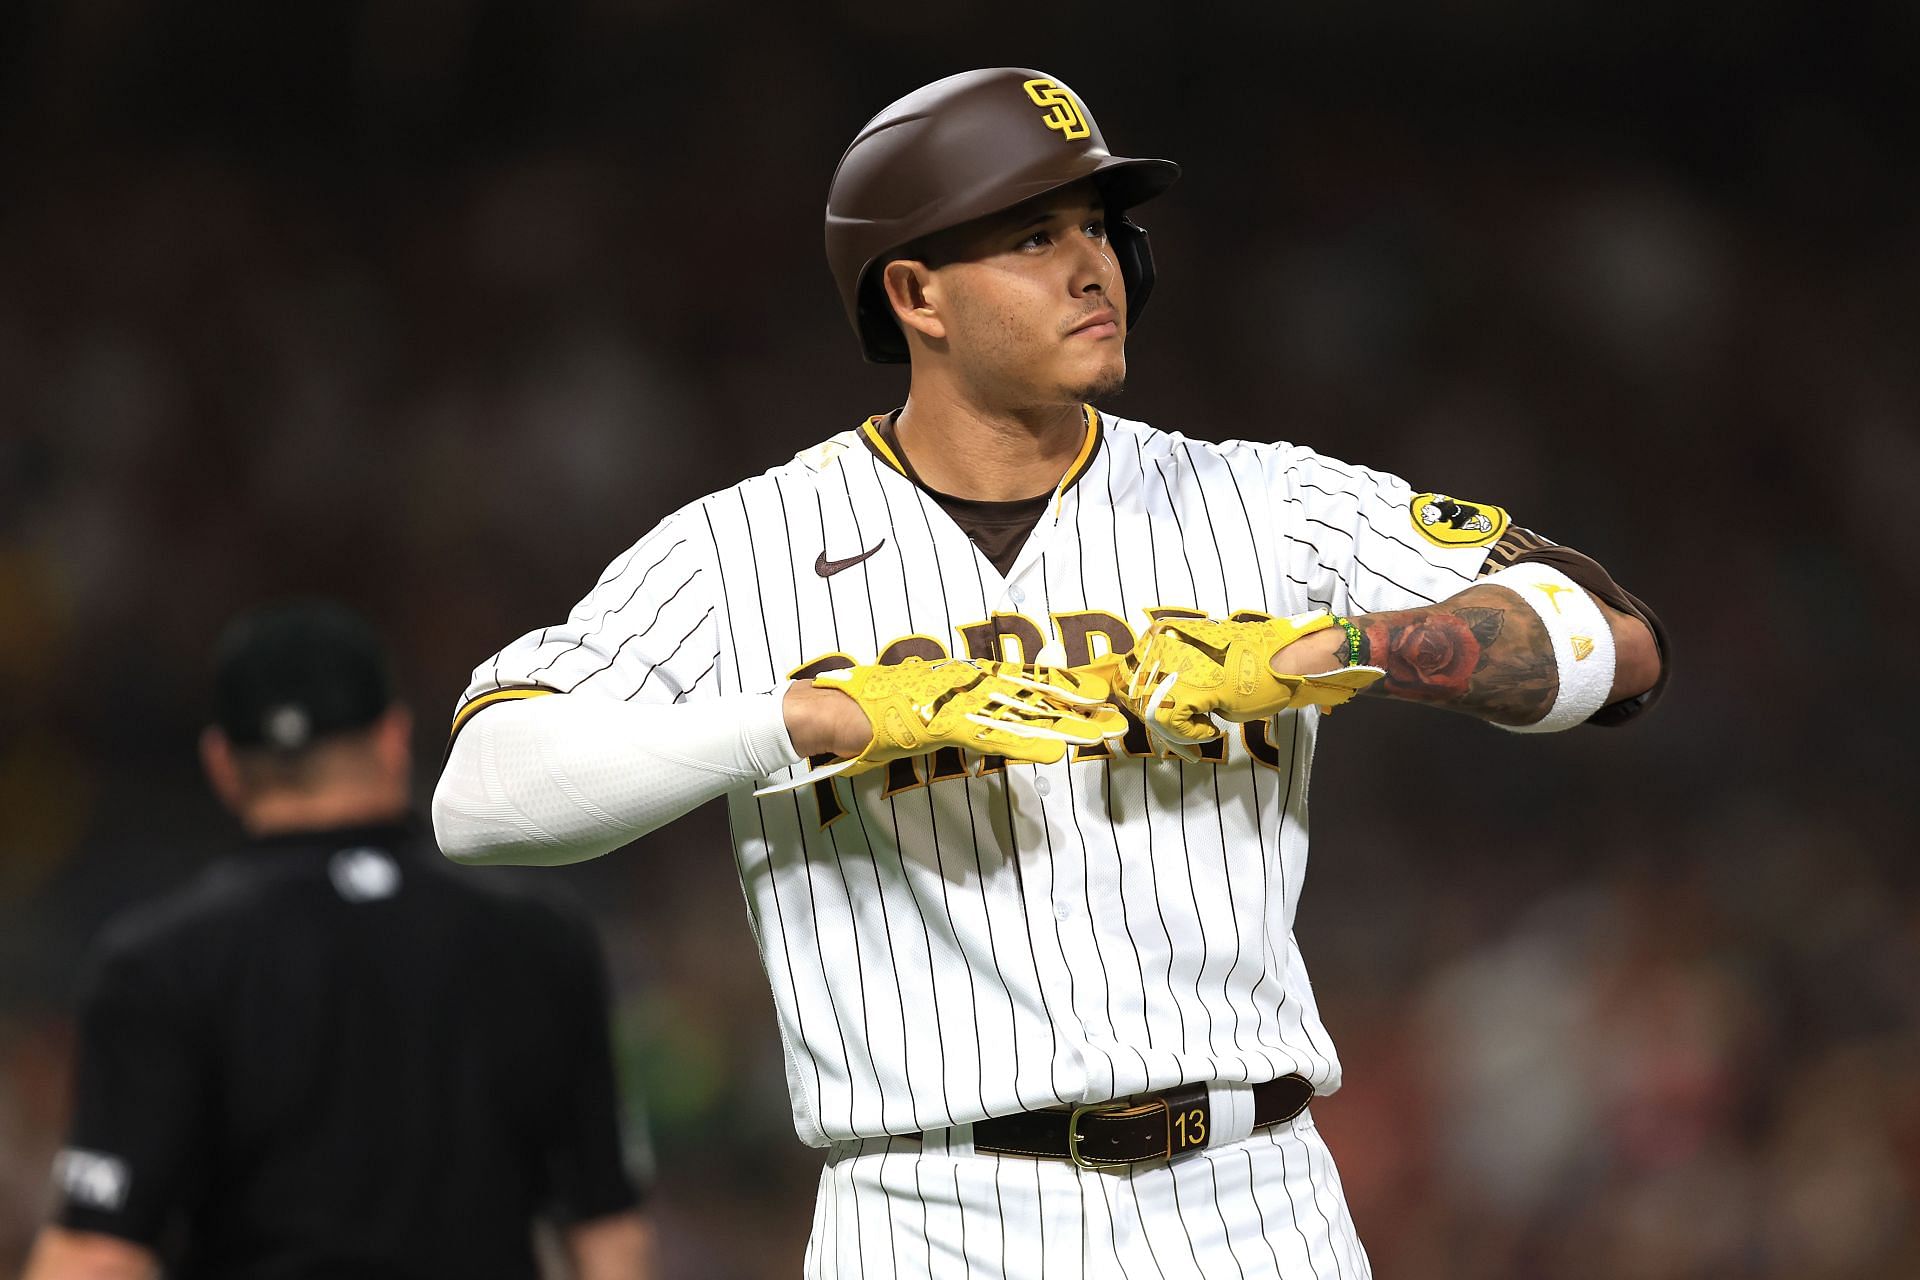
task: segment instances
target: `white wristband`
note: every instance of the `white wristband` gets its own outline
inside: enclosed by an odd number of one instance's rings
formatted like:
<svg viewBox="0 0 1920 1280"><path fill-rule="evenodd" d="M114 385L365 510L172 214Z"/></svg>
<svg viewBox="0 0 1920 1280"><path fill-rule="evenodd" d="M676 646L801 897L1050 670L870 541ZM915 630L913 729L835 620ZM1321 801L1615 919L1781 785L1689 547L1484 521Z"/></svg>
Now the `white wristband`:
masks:
<svg viewBox="0 0 1920 1280"><path fill-rule="evenodd" d="M1615 649L1609 623L1587 592L1558 570L1541 562L1524 561L1483 578L1484 583L1505 587L1519 596L1541 617L1552 646L1558 672L1558 696L1545 718L1528 725L1500 725L1511 732L1534 733L1562 731L1585 722L1606 703L1615 675Z"/></svg>

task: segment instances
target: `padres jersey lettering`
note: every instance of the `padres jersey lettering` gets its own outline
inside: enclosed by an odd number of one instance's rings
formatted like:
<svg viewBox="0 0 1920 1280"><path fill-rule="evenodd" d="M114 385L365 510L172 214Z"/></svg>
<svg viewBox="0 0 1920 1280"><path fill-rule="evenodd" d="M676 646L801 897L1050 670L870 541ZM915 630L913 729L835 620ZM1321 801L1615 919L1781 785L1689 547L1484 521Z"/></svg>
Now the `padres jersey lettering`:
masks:
<svg viewBox="0 0 1920 1280"><path fill-rule="evenodd" d="M755 936L773 988L798 1134L813 1145L940 1128L993 1115L1120 1096L1195 1081L1262 1081L1298 1071L1327 1093L1340 1082L1339 1059L1318 1015L1292 927L1307 857L1305 792L1320 716L1310 710L1243 727L1198 764L1151 756L1144 737L1079 750L1057 765L1032 767L950 750L757 800L743 787L728 799L736 860ZM1208 443L1090 413L1090 444L1003 577L929 495L853 430L672 515L616 561L564 623L525 636L479 667L465 701L524 686L656 704L766 690L834 666L956 653L1064 665L1126 649L1155 616L1374 612L1432 603L1472 584L1493 539L1453 546L1423 533L1406 483L1287 444Z"/></svg>

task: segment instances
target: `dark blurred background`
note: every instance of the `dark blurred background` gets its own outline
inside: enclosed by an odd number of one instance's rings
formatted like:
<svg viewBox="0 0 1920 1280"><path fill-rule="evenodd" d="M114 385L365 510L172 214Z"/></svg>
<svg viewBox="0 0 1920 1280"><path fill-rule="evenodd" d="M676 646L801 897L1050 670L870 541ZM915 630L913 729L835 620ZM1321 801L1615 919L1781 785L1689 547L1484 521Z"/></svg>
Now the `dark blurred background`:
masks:
<svg viewBox="0 0 1920 1280"><path fill-rule="evenodd" d="M1522 740L1424 710L1367 705L1338 715L1323 736L1312 874L1298 929L1349 1083L1317 1109L1381 1276L1881 1278L1920 1272L1920 933L1909 636L1920 570L1920 215L1915 4L1616 6L1569 0L1282 6L753 5L675 0L96 1L9 4L0 45L0 1219L0 1271L19 1257L40 1216L64 1116L71 990L80 951L109 914L176 883L235 839L194 767L212 637L234 610L295 591L339 595L390 628L419 711L422 802L440 758L441 727L474 664L517 634L556 620L657 517L901 400L903 375L862 365L825 271L819 224L832 165L864 119L922 81L983 64L1037 65L1078 89L1117 149L1181 160L1185 180L1146 212L1162 275L1117 411L1202 438L1286 439L1511 510L1520 522L1594 554L1664 615L1681 672L1659 714L1631 729ZM618 970L624 1072L652 1115L670 1276L797 1275L819 1159L792 1136L773 1021L717 811L705 810L613 858L561 872L599 911Z"/></svg>

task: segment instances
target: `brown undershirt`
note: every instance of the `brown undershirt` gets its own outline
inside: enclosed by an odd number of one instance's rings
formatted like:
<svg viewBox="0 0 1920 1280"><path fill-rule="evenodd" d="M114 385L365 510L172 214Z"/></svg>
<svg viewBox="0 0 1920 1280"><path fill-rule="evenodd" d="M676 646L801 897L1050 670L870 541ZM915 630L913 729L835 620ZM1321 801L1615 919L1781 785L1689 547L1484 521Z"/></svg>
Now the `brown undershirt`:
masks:
<svg viewBox="0 0 1920 1280"><path fill-rule="evenodd" d="M931 497L967 536L1003 577L1007 577L1020 551L1046 509L1052 490L1031 498L1002 501L977 500L953 496L934 489L919 477L898 441L895 427L899 412L895 410L879 424L880 435L902 465L909 480Z"/></svg>

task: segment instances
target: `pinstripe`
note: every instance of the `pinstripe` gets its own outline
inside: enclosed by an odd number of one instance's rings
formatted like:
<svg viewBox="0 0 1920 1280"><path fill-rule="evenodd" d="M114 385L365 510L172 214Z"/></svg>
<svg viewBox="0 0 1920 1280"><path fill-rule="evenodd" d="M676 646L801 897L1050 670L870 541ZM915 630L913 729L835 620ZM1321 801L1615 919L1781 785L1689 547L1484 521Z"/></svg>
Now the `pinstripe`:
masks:
<svg viewBox="0 0 1920 1280"><path fill-rule="evenodd" d="M854 979L861 1016L862 1034L859 1039L865 1050L869 1069L876 1080L880 1078L879 1066L874 1056L870 1012L867 1006L866 983L866 967L862 960L859 928L845 865L834 830L830 828L827 833L839 884L845 896L849 925L847 932L854 950ZM850 1084L848 1092L848 1130L855 1129L856 1091ZM886 1129L886 1090L883 1086L878 1092L878 1104L881 1128ZM825 952L821 950L822 975L831 993L833 982L827 971ZM796 821L804 821L795 797ZM844 1050L845 1032L843 1027L841 1033Z"/></svg>
<svg viewBox="0 0 1920 1280"><path fill-rule="evenodd" d="M931 786L925 790L930 826L934 836L934 854L940 877L943 912L946 918L948 936L957 940L959 932L953 913L942 843L939 838L939 810ZM937 544L934 539L930 519L926 525L930 556L935 566L945 625L942 635L951 637L954 633L951 615L944 607L948 596ZM974 1043L979 1046L979 1003L978 978L969 965L967 969L971 1020L974 1030ZM872 465L893 528L898 532L900 523L887 490L886 476L875 461ZM977 1086L976 1093L979 1115L990 1114L985 1102L986 1088L984 1064L976 1052ZM910 609L910 596L903 576L903 591ZM951 1084L943 1079L943 1091L950 1092ZM947 1065L943 1057L942 1076L947 1076Z"/></svg>
<svg viewBox="0 0 1920 1280"><path fill-rule="evenodd" d="M967 1276L973 1276L972 1256L966 1240L966 1222L969 1215L965 1208L966 1202L961 1193L959 1178L959 1171L957 1163L954 1169L954 1203L962 1207L959 1216L961 1227L960 1249Z"/></svg>
<svg viewBox="0 0 1920 1280"><path fill-rule="evenodd" d="M922 1161L916 1158L913 1162L915 1195L921 1209L921 1237L926 1249L926 1269L929 1276L933 1273L932 1236L931 1220L925 1194L921 1180Z"/></svg>
<svg viewBox="0 0 1920 1280"><path fill-rule="evenodd" d="M1225 1241L1236 1270L1241 1280L1246 1280L1246 1270L1241 1261L1224 1213L1219 1206L1222 1198L1217 1168L1213 1156L1205 1151L1197 1153L1197 1160L1207 1168L1212 1189L1212 1203L1221 1226L1221 1238Z"/></svg>
<svg viewBox="0 0 1920 1280"><path fill-rule="evenodd" d="M1298 1204L1293 1193L1285 1147L1281 1144L1279 1131L1269 1130L1267 1136L1269 1142L1279 1150L1282 1172L1281 1184L1287 1197L1291 1222L1300 1243L1303 1260L1315 1271L1316 1277L1320 1274L1313 1258L1311 1243L1301 1221Z"/></svg>
<svg viewBox="0 0 1920 1280"><path fill-rule="evenodd" d="M604 665L585 675L565 692L574 693L583 685L612 667L629 644L636 640L644 639L659 620L662 613L685 589L701 575L696 568L655 611L646 626L623 641Z"/></svg>
<svg viewBox="0 0 1920 1280"><path fill-rule="evenodd" d="M1158 859L1151 818L1151 779L1147 771L1154 763L1142 758L1140 771L1144 808L1150 816L1141 824L1146 836L1146 865L1149 873L1150 895L1167 944L1167 964L1164 979L1169 1003L1174 1009L1178 1020L1180 1052L1185 1054L1191 1051L1184 1008L1172 985L1173 958L1176 950L1159 884ZM1149 1045L1154 1042L1153 1029L1149 1023L1148 1032Z"/></svg>
<svg viewBox="0 0 1920 1280"><path fill-rule="evenodd" d="M1000 1251L999 1275L1007 1275L1006 1260L1007 1231L1006 1226L1004 1200L1000 1177L1005 1161L995 1160L991 1165L993 1174L995 1199L994 1203L998 1228Z"/></svg>
<svg viewBox="0 0 1920 1280"><path fill-rule="evenodd" d="M1271 1232L1266 1226L1268 1212L1259 1195L1259 1180L1256 1175L1252 1147L1250 1141L1239 1144L1238 1152L1245 1159L1247 1167L1247 1194L1262 1228L1260 1235L1273 1263L1274 1274L1277 1278L1284 1274Z"/></svg>
<svg viewBox="0 0 1920 1280"><path fill-rule="evenodd" d="M750 537L747 542L753 568L753 579L768 655L770 682L778 683L778 668L773 664L771 635L764 631L766 611L761 588L762 579L757 548ZM833 995L832 984L826 973L825 955L819 935L815 930L815 950L819 959L823 987L844 1062L847 1056L844 1030ZM825 1097L819 1060L814 1058L815 1115L824 1115ZM783 911L778 914L791 984L794 972L791 945ZM799 878L806 890L809 917L818 919L813 904L812 876L805 873L805 858L802 850L802 873ZM797 999L799 990L796 986L795 1029L802 1046L806 1046L810 1040ZM765 817L768 803L757 804L761 816L762 844L767 851L771 870L773 862L772 851L774 846L766 837ZM743 526L752 527L743 491L738 490ZM774 892L776 907L780 907L776 874L769 879L776 886ZM791 796L797 820L800 820L798 795ZM848 1111L851 1119L854 1092L850 1083Z"/></svg>
<svg viewBox="0 0 1920 1280"><path fill-rule="evenodd" d="M1114 1014L1113 985L1098 931L1089 919L1089 930L1094 952L1100 965L1104 1006L1109 1036L1118 1040L1118 1023ZM1081 519L1084 508L1077 493L1074 497L1076 558L1080 581L1080 606L1089 607L1092 597L1086 582L1086 538ZM1083 902L1091 902L1091 873L1092 851L1087 843L1080 816L1083 805L1076 801L1070 805L1075 831L1081 842L1081 855ZM1101 462L1108 496L1107 511L1114 522L1115 572L1118 578L1123 561L1118 554L1117 507L1112 488L1111 449L1104 449ZM1110 1051L1106 1051L1111 1073L1109 1096L1120 1096L1118 1061ZM1102 789L1110 796L1111 780L1111 759L1099 762ZM1108 815L1108 831L1115 848L1116 875L1120 877L1118 829ZM1120 915L1138 966L1139 952L1123 908ZM1140 1062L1142 1082L1149 1073L1145 1055L1135 1046L1133 1052ZM1069 798L1073 798L1073 769L1066 773ZM1123 584L1116 580L1116 594L1124 596ZM1142 1021L1145 1025L1144 984L1142 990ZM1100 812L1110 815L1110 806L1103 806ZM1124 898L1124 880L1120 890Z"/></svg>
<svg viewBox="0 0 1920 1280"><path fill-rule="evenodd" d="M1141 1209L1137 1185L1138 1166L1128 1169L1123 1180L1133 1199L1135 1218L1142 1220L1141 1238L1146 1243L1150 1260L1153 1264L1156 1275L1165 1280L1166 1273L1159 1260L1157 1252L1153 1245L1153 1233L1146 1228L1146 1221Z"/></svg>
<svg viewBox="0 0 1920 1280"><path fill-rule="evenodd" d="M1035 1188L1033 1203L1036 1207L1039 1225L1041 1276L1044 1280L1048 1252L1046 1234L1046 1198L1041 1182L1041 1172L1039 1164L1036 1160L1033 1165ZM997 1166L1005 1164L1003 1160Z"/></svg>
<svg viewBox="0 0 1920 1280"><path fill-rule="evenodd" d="M828 1275L837 1276L841 1266L840 1247L841 1224L840 1219L841 1179L835 1170L830 1183L830 1200L827 1211L828 1240L822 1251L823 1257L831 1258L833 1270Z"/></svg>
<svg viewBox="0 0 1920 1280"><path fill-rule="evenodd" d="M1184 524L1179 517L1180 504L1173 494L1172 486L1160 461L1156 458L1154 466L1167 497L1169 509L1173 517L1178 542L1184 548L1187 542ZM1201 607L1191 557L1181 556L1181 562L1188 574L1190 591L1189 602L1196 608Z"/></svg>
<svg viewBox="0 0 1920 1280"><path fill-rule="evenodd" d="M673 701L677 703L684 701L705 681L707 677L714 674L718 665L718 655L717 653L706 669L695 678L692 684L675 695Z"/></svg>
<svg viewBox="0 0 1920 1280"><path fill-rule="evenodd" d="M1261 770L1255 768L1250 779L1255 822L1258 858L1261 872L1261 906L1260 917L1264 922L1273 918L1268 906L1272 892L1272 859L1278 856L1278 848L1269 856L1265 824L1260 804ZM1263 961L1260 973L1248 995L1256 1013L1256 1037L1265 1042L1265 1006L1260 997L1260 989L1271 979L1271 966ZM1263 940L1263 946L1270 954L1271 940ZM1280 1010L1275 1008L1276 1037ZM1282 884L1283 914L1285 890L1283 874ZM1286 999L1283 989L1280 1000Z"/></svg>
<svg viewBox="0 0 1920 1280"><path fill-rule="evenodd" d="M537 681L538 677L582 646L588 638L599 633L612 618L625 610L638 595L655 569L665 562L686 541L684 538L674 544L643 573L626 599L621 605L602 613L601 622L593 630L586 633L568 649L557 655L544 666L530 673L527 678L531 682ZM597 584L595 594L600 589Z"/></svg>
<svg viewBox="0 0 1920 1280"><path fill-rule="evenodd" d="M1201 1265L1192 1230L1187 1220L1180 1193L1183 1172L1191 1165L1170 1165L1166 1172L1166 1181L1173 1201L1175 1217L1179 1224L1182 1236L1194 1265L1195 1275L1206 1278L1206 1271Z"/></svg>
<svg viewBox="0 0 1920 1280"><path fill-rule="evenodd" d="M889 1250L890 1270L888 1275L896 1280L899 1275L898 1234L894 1219L893 1196L883 1194L882 1201L888 1226L887 1235ZM887 1162L893 1154L893 1140L888 1138L880 1155L880 1180L885 1187Z"/></svg>
<svg viewBox="0 0 1920 1280"><path fill-rule="evenodd" d="M1005 981L993 925L994 914L987 892L987 874L984 864L974 797L974 777L961 779L960 789L964 799L969 840L984 921L988 955L992 967L994 983L1006 996L1009 1033L1007 1037L1012 1057L1012 1081L1017 1092L1021 1075L1017 1009L1010 988ZM991 609L980 574L981 555L968 539L970 559L979 583L982 614L991 614ZM919 493L919 507L930 541L937 545L929 499ZM947 635L957 634L949 608ZM952 600L946 595L943 579L942 603ZM984 1083L985 1066L983 1053L981 1068ZM1015 862L1008 863L1017 872L1019 863Z"/></svg>
<svg viewBox="0 0 1920 1280"><path fill-rule="evenodd" d="M946 1060L943 1024L938 1012L938 989L932 978L934 959L932 937L920 896L906 870L900 844L897 800L887 797L888 809L893 821L892 848L900 867L901 883L907 885L915 915L919 917L926 950L930 996L936 1007L932 1021L936 1039L937 1061L944 1064ZM910 1041L903 986L896 982L895 987L902 1019L902 1075L907 1089L911 1113L917 1117L922 1113L913 1082L909 1045ZM877 657L881 647L872 587L872 570L868 561L862 561L860 568L868 605L867 615L871 625L872 651ZM851 520L861 546L867 545L846 469L842 468L840 474ZM882 920L886 922L890 961L893 957L891 928L886 905L892 895L885 895L876 852L874 859L874 875L877 892L881 894ZM875 848L866 823L866 806L856 804L854 808L870 851ZM946 1090L940 1091L945 1122L949 1128L954 1123L951 1108L946 1103ZM825 537L824 510L822 506L822 536Z"/></svg>
<svg viewBox="0 0 1920 1280"><path fill-rule="evenodd" d="M769 875L770 898L774 907L786 973L786 990L796 993L791 948L781 908L777 879ZM750 916L763 957L771 975L772 958L768 951L763 920L757 900L748 894ZM737 682L742 678L738 654L738 632L729 627L728 633L733 642L734 670ZM756 804L752 807L759 820L762 850L767 848L764 805ZM814 1096L819 1098L821 1090L820 1065L817 1059L811 1059L814 1075ZM711 511L703 505L702 512L716 547L719 539L713 527ZM716 572L722 603L727 599L724 569ZM736 859L745 882L747 870L742 851L737 846ZM730 823L737 821L737 812L730 815ZM716 567L721 563L716 556Z"/></svg>
<svg viewBox="0 0 1920 1280"><path fill-rule="evenodd" d="M1048 1085L1057 1104L1067 1103L1058 1086L1059 1039L1058 1026L1052 1015L1045 984L1039 973L1039 959L1033 940L1031 910L1024 891L1024 871L1013 812L1010 782L1006 771L1013 766L1003 763L998 779L1007 818L1007 845L1002 858L1014 871L1019 892L1015 893L1028 941L1028 956L1043 1008L1048 1011L1047 1026L1050 1042L1047 1064ZM990 617L994 613L981 566L988 563L976 546L972 560L981 601L981 615ZM983 869L980 879L983 909L987 917L989 946L997 974L1000 967L993 929L994 913L986 899L986 876ZM1018 1021L1011 990L1008 994L1009 1020L1013 1027L1014 1072L1016 1089L1020 1078ZM981 853L977 830L974 830L976 866L980 865ZM974 815L970 780L968 810L971 830ZM995 784L989 780L986 784L990 792ZM1031 662L1038 655L1023 655Z"/></svg>
<svg viewBox="0 0 1920 1280"><path fill-rule="evenodd" d="M665 668L670 668L671 663L692 636L709 621L714 611L710 608L681 638L661 661L650 665L646 674L632 692L628 693L623 700L631 701L643 690L654 674Z"/></svg>
<svg viewBox="0 0 1920 1280"><path fill-rule="evenodd" d="M1104 802L1099 811L1107 825L1107 831L1114 853L1114 866L1121 906L1119 913L1134 960L1139 992L1141 1036L1147 1047L1153 1047L1147 1007L1145 961L1132 927L1131 914L1126 908L1125 869L1119 825L1113 816L1113 791L1115 767L1118 761L1116 757L1100 762ZM1114 552L1113 562L1117 597L1129 598L1125 586L1125 566L1128 562L1120 547L1119 524L1120 504L1113 488L1117 468L1110 454L1105 468L1108 496L1108 512ZM1141 1079L1124 1092L1115 1086L1114 1095L1146 1088L1152 1073L1144 1053L1136 1049L1142 1065Z"/></svg>
<svg viewBox="0 0 1920 1280"><path fill-rule="evenodd" d="M892 927L887 906L890 895L886 894L877 853L867 827L865 805L855 804L852 810L860 826L863 840L869 850L868 862L872 871L886 948L886 966L881 975L897 973L899 968L892 935ZM907 1052L909 1025L904 993L896 981L894 987L901 1024L901 1056L900 1077L906 1091L910 1117L919 1115L919 1105ZM880 1122L883 1129L892 1129L886 1115L886 1089L880 1092ZM834 844L836 862L844 881L845 867L840 863L837 840ZM873 1061L872 1039L870 1032L867 1043L869 1062ZM854 913L849 891L849 915ZM863 977L861 999L865 999ZM876 1063L874 1070L877 1078L880 1072Z"/></svg>
<svg viewBox="0 0 1920 1280"><path fill-rule="evenodd" d="M866 967L861 961L860 929L836 834L830 827L826 833L838 874L836 878L847 907L848 930L855 956L854 978L861 1018L859 1041L866 1050L870 1072L877 1081L880 1073L872 1052L872 1031L866 995ZM792 523L778 475L771 481L781 514L781 526L788 550L789 579L793 594L796 648L803 653L806 649L803 627L805 615L800 604L798 578L792 544ZM834 980L828 969L822 931L816 928L814 933L822 978L840 1041L843 1062L848 1056L846 1027L833 996ZM859 1093L857 1076L848 1071L847 1130L856 1131L855 1117ZM819 913L813 890L814 877L810 874L801 877L808 888L809 913L818 921ZM796 827L804 830L805 818L798 793L789 793L794 807ZM883 1129L885 1125L886 1088L875 1091ZM770 680L777 683L782 675L777 665L770 669ZM859 1201L855 1192L856 1220ZM759 576L756 552L756 582Z"/></svg>
<svg viewBox="0 0 1920 1280"><path fill-rule="evenodd" d="M1410 540L1398 537L1375 524L1365 511L1356 508L1354 515L1369 531L1387 542L1391 542L1418 555L1419 545ZM1442 571L1467 583L1474 581L1473 576L1445 564L1434 566ZM1357 542L1351 531L1331 525L1326 526ZM1302 483L1301 488L1319 488L1308 484ZM1326 524L1313 518L1312 523Z"/></svg>
<svg viewBox="0 0 1920 1280"><path fill-rule="evenodd" d="M1039 974L1040 963L1033 931L1033 911L1023 912L1029 948L1043 1007L1047 1014L1048 1026L1053 1033L1048 1069L1049 1083L1057 1103L1067 1106L1068 1100L1059 1087L1060 1043L1057 1029L1060 1017L1071 1017L1073 1009L1071 984L1069 988L1067 1008L1056 1016L1045 978ZM1004 799L1013 858L1019 858L1020 851L1013 810L1011 788L1003 786L1002 795ZM1053 863L1050 855L1045 864L1048 875L1047 901L1052 899ZM1051 835L1043 813L1042 828L1051 856ZM1055 931L1056 950L1060 949L1057 922ZM1061 951L1062 964L1065 968L1064 951Z"/></svg>
<svg viewBox="0 0 1920 1280"><path fill-rule="evenodd" d="M1233 985L1246 949L1246 940L1241 931L1238 905L1232 882L1232 870L1228 854L1228 837L1225 824L1225 809L1220 793L1220 770L1216 769L1212 776L1214 812L1220 841L1221 883L1227 897L1228 919L1234 921L1234 946L1232 962L1222 980L1222 997L1233 1017L1233 1039L1236 1044L1244 1044L1240 1031L1242 1010L1232 996ZM1267 1067L1269 1077L1285 1073L1265 1050L1259 1050ZM1250 1065L1246 1065L1244 1079L1251 1081L1253 1077ZM1249 786L1256 785L1249 769Z"/></svg>
<svg viewBox="0 0 1920 1280"><path fill-rule="evenodd" d="M1164 978L1169 1003L1174 1008L1178 1022L1180 1051L1184 1055L1190 1051L1185 1011L1172 986L1172 973L1175 948L1159 888L1158 860L1152 820L1152 787L1148 771L1153 762L1143 758L1140 762L1145 819L1140 825L1146 836L1146 862L1155 910L1167 942L1167 964ZM1159 572L1158 540L1151 537L1148 541L1155 602L1164 602ZM1144 505L1148 488L1145 456L1142 442L1137 435L1133 438L1140 477L1140 491ZM1149 1046L1155 1042L1152 1025L1148 1019L1147 1036ZM1143 1010L1146 980L1142 972ZM1119 833L1116 824L1115 836L1118 847Z"/></svg>
<svg viewBox="0 0 1920 1280"><path fill-rule="evenodd" d="M966 796L966 813L982 913L985 920L989 959L993 967L995 983L1005 993L1009 1028L1008 1040L1012 1055L1012 1076L1016 1090L1021 1076L1017 1009L1010 989L1005 982L993 927L993 909L987 893L987 877L982 866L981 849L973 797L973 778L961 780ZM985 1072L983 1060L982 1067L983 1081Z"/></svg>
<svg viewBox="0 0 1920 1280"><path fill-rule="evenodd" d="M1328 1215L1321 1201L1322 1184L1313 1174L1313 1145L1309 1143L1294 1129L1290 1134L1300 1145L1306 1158L1311 1198L1325 1230L1325 1238L1335 1266L1336 1276L1344 1280L1345 1268L1341 1261L1337 1247L1333 1221Z"/></svg>
<svg viewBox="0 0 1920 1280"><path fill-rule="evenodd" d="M1117 1038L1118 1032L1113 1010L1112 993L1103 949L1100 944L1100 933L1089 920L1089 934L1095 956L1099 963L1103 985L1103 1007L1107 1016L1108 1036ZM1069 808L1077 835L1081 833L1080 818L1081 805L1074 793L1073 770L1067 770L1065 777L1068 790ZM1082 855L1080 859L1082 874L1082 902L1091 902L1090 865L1091 860L1082 835ZM1120 1096L1118 1062L1111 1050L1102 1048L1101 1052L1107 1058L1110 1074L1109 1096ZM1143 1081L1149 1071L1145 1056L1136 1048L1132 1050L1139 1061ZM1103 782L1110 783L1111 773L1108 765L1103 762L1100 766ZM1123 914L1123 923L1131 939L1130 925L1125 923Z"/></svg>
<svg viewBox="0 0 1920 1280"><path fill-rule="evenodd" d="M1198 931L1200 942L1198 953L1201 961L1194 971L1194 996L1206 1024L1210 1042L1214 1032L1214 1015L1201 989L1207 962L1212 956L1205 916L1200 906L1198 890L1194 880L1192 847L1187 835L1188 763L1178 760L1177 765L1181 782L1177 803L1177 811L1181 841L1180 863L1185 868L1189 898L1193 906L1192 922ZM1217 775L1215 766L1209 766L1208 771Z"/></svg>
<svg viewBox="0 0 1920 1280"><path fill-rule="evenodd" d="M1101 1195L1101 1202L1106 1212L1107 1230L1105 1237L1115 1263L1119 1269L1124 1280L1132 1280L1132 1276L1118 1247L1117 1237L1118 1233L1114 1215L1112 1198L1107 1184L1109 1179L1103 1176L1092 1180L1099 1188ZM1084 1204L1084 1189L1086 1180L1082 1180L1081 1184ZM1083 1222L1085 1217L1083 1208Z"/></svg>
<svg viewBox="0 0 1920 1280"><path fill-rule="evenodd" d="M1371 1266L1360 1243L1346 1204L1343 1185L1329 1149L1324 1148L1324 1139L1320 1137L1311 1116L1303 1116L1303 1126L1314 1132L1317 1140L1322 1143L1328 1195L1333 1203L1339 1207L1347 1228L1342 1243L1361 1280L1371 1280Z"/></svg>

